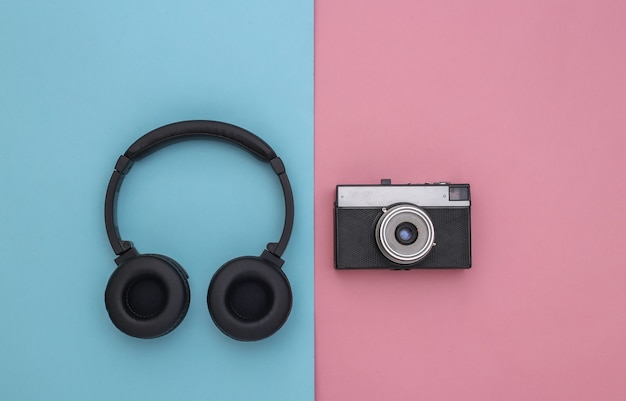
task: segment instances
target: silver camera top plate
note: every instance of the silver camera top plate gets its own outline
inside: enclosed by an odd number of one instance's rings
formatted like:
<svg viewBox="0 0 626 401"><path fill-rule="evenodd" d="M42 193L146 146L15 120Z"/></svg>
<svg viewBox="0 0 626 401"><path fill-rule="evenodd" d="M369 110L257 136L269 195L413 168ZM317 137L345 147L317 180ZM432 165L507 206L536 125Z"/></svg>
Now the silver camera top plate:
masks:
<svg viewBox="0 0 626 401"><path fill-rule="evenodd" d="M457 186L453 184L418 184L415 185L337 185L337 207L384 207L399 203L411 203L418 206L431 207L470 207L469 192L466 200L450 200L451 195Z"/></svg>

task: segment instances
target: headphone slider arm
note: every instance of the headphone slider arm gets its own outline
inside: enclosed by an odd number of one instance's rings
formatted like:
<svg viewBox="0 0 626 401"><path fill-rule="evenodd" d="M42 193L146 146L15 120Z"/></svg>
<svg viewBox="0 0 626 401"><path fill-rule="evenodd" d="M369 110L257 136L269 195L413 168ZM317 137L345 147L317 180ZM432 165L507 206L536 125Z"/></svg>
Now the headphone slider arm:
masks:
<svg viewBox="0 0 626 401"><path fill-rule="evenodd" d="M130 169L134 163L134 161L124 155L121 155L118 159L115 166L115 170L119 172L123 175L127 174Z"/></svg>
<svg viewBox="0 0 626 401"><path fill-rule="evenodd" d="M280 175L285 173L285 167L282 161L279 157L276 157L270 160L270 162L271 166L277 175Z"/></svg>

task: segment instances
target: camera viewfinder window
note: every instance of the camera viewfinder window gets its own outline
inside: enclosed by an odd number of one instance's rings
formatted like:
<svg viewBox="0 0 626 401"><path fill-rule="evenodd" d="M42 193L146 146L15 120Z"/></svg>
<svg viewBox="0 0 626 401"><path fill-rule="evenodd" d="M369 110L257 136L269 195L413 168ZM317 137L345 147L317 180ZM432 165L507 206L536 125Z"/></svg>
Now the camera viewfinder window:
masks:
<svg viewBox="0 0 626 401"><path fill-rule="evenodd" d="M469 188L467 187L450 187L449 190L449 200L452 201L465 201L469 200Z"/></svg>

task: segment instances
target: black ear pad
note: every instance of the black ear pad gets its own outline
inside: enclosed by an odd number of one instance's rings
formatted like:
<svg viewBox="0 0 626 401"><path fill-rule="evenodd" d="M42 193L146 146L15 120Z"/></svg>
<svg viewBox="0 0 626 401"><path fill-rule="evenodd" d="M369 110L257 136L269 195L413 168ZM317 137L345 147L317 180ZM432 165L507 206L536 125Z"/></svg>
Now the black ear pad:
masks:
<svg viewBox="0 0 626 401"><path fill-rule="evenodd" d="M114 272L108 282L105 293L105 300L106 308L112 321L117 328L128 335L140 338L152 338L161 336L166 334L178 326L187 313L190 300L190 291L186 273L182 267L172 259L162 255L147 254L130 258L122 263Z"/></svg>
<svg viewBox="0 0 626 401"><path fill-rule="evenodd" d="M259 340L268 337L277 331L283 325L290 313L292 302L292 293L288 280L281 270L260 257L241 257L230 261L223 265L215 274L212 279L208 290L207 301L210 314L217 327L225 334L236 340L245 341Z"/></svg>

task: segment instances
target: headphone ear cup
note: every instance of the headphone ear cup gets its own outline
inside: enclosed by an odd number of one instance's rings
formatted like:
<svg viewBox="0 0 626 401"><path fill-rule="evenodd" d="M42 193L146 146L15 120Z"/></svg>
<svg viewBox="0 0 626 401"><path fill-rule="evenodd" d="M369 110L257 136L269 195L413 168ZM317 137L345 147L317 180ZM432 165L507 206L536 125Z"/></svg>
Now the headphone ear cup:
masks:
<svg viewBox="0 0 626 401"><path fill-rule="evenodd" d="M121 263L109 279L105 293L105 304L111 320L118 329L130 336L141 338L154 338L167 334L179 325L187 313L190 300L190 291L186 273L182 267L172 259L162 255L146 254L130 258Z"/></svg>
<svg viewBox="0 0 626 401"><path fill-rule="evenodd" d="M208 308L215 325L225 334L234 339L242 341L251 341L260 340L270 336L283 326L289 315L292 304L292 294L289 282L283 271L260 257L241 257L230 261L220 267L213 277L209 286L207 297Z"/></svg>

